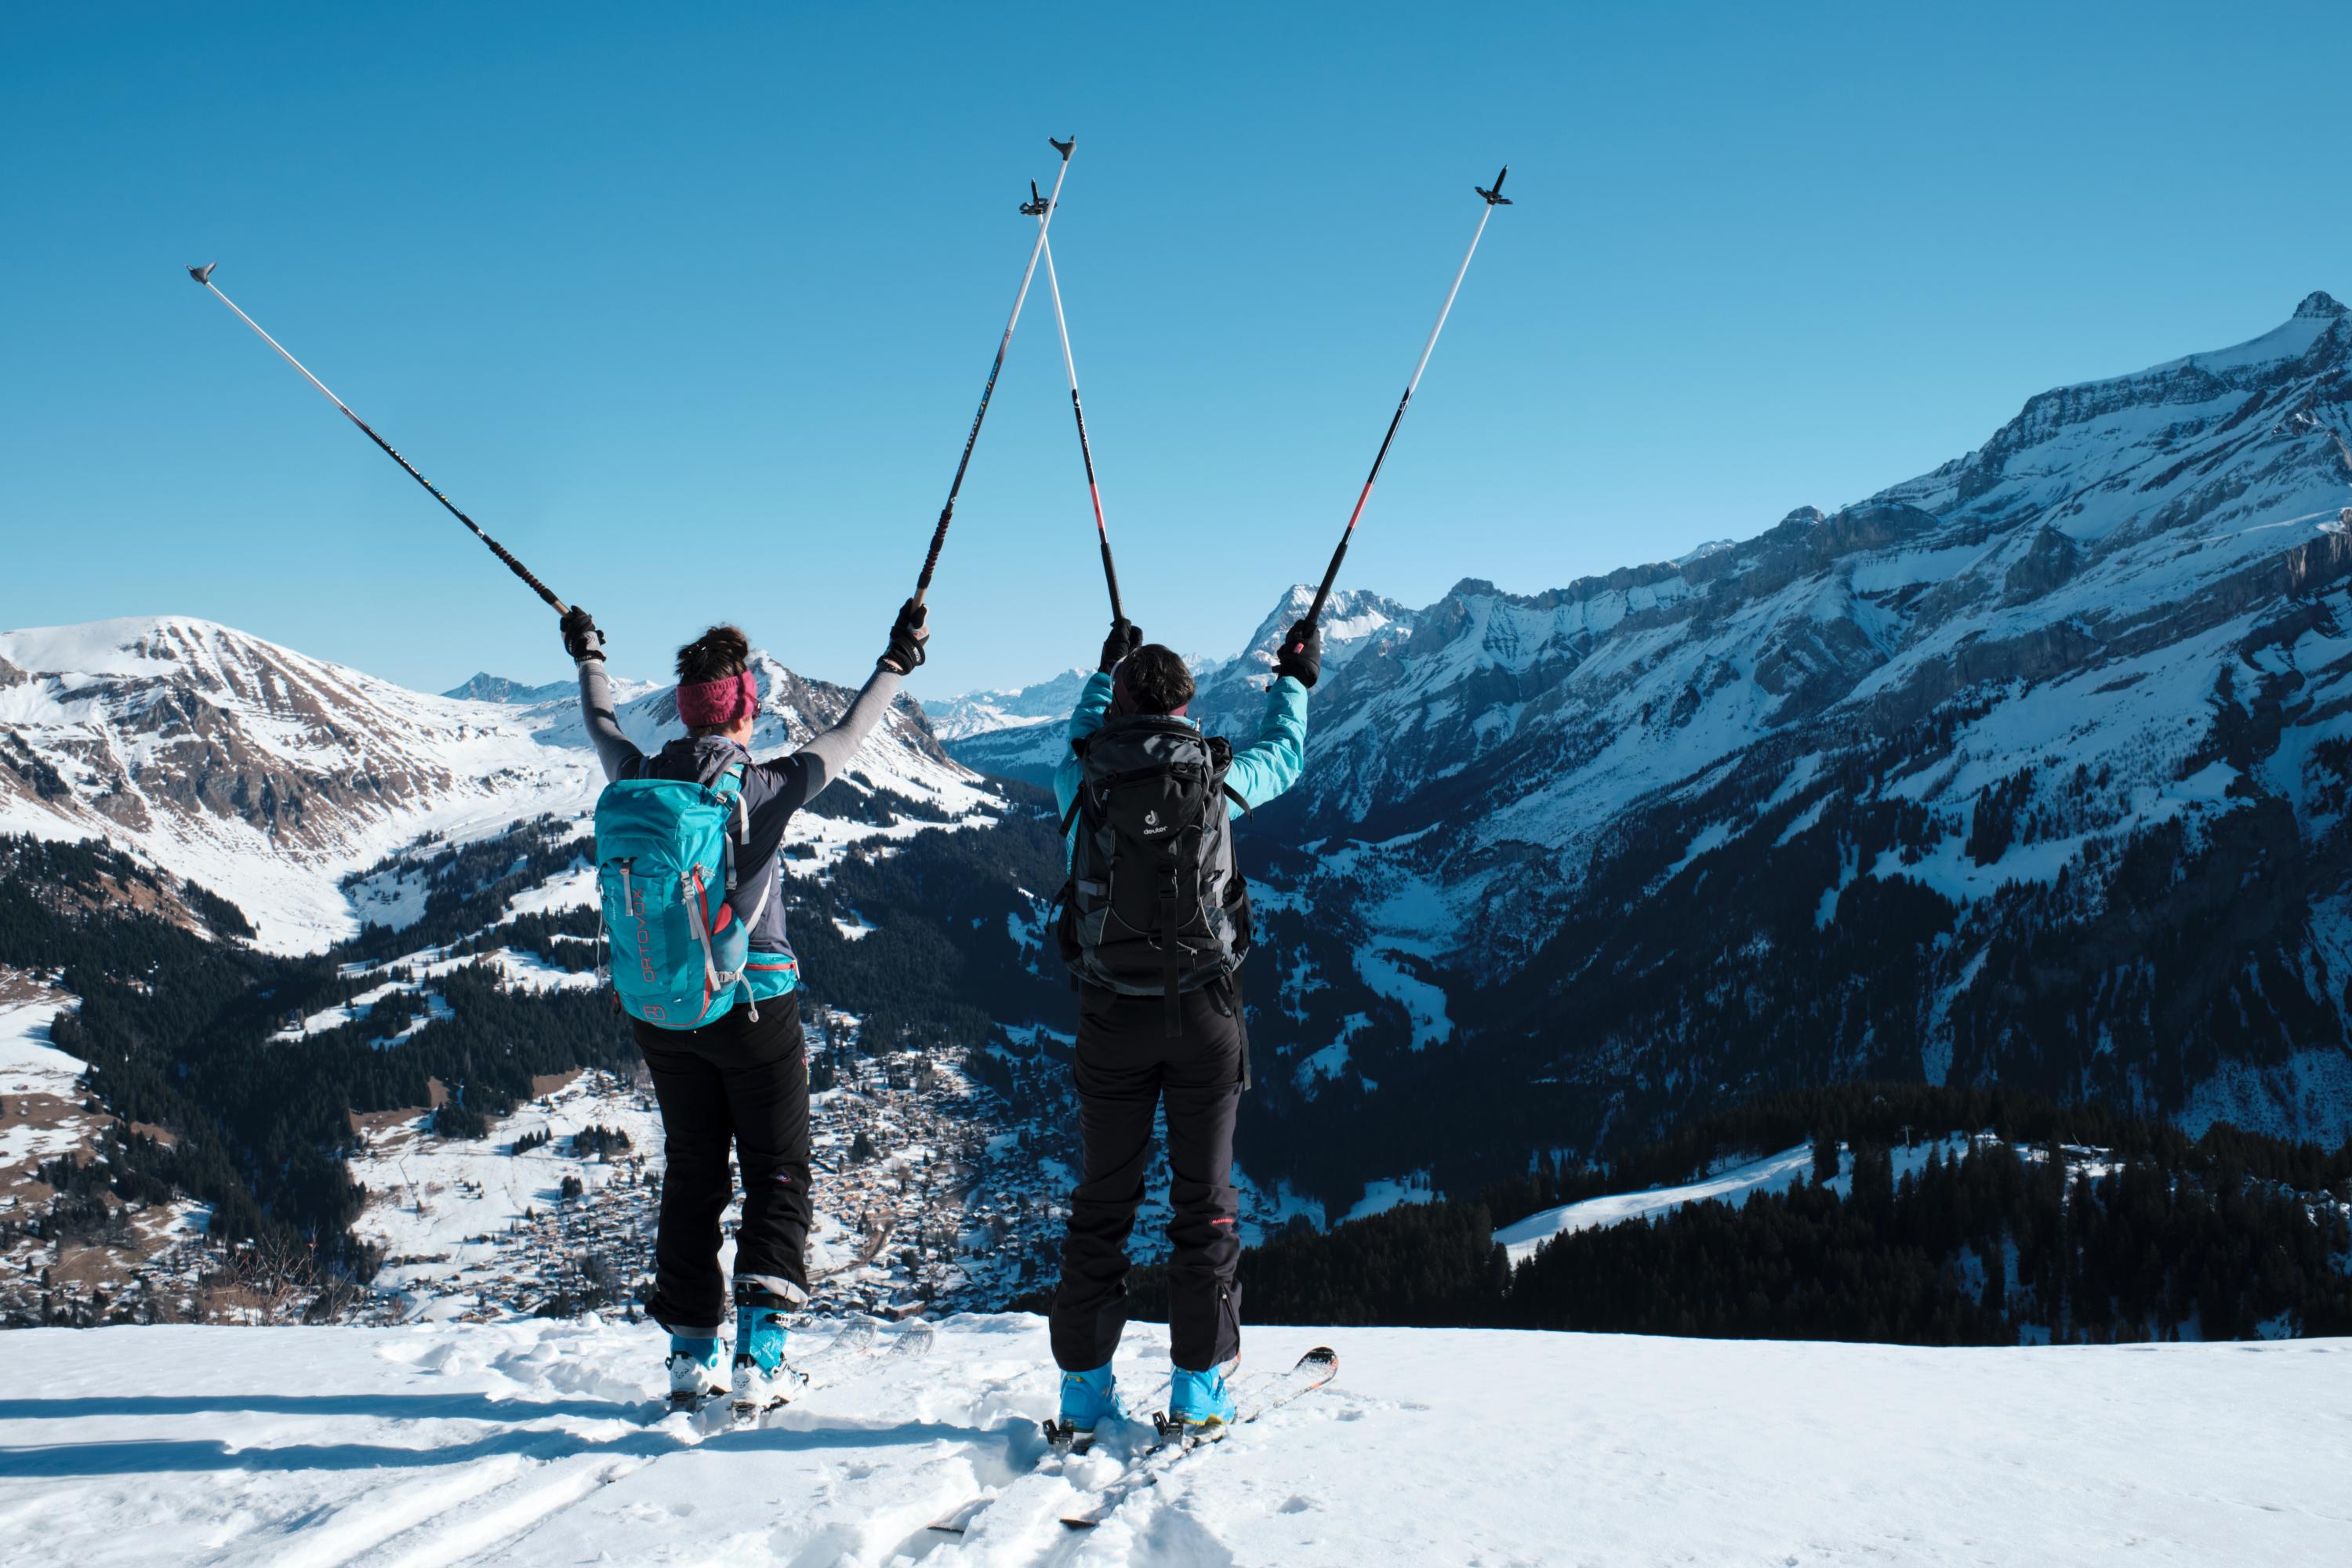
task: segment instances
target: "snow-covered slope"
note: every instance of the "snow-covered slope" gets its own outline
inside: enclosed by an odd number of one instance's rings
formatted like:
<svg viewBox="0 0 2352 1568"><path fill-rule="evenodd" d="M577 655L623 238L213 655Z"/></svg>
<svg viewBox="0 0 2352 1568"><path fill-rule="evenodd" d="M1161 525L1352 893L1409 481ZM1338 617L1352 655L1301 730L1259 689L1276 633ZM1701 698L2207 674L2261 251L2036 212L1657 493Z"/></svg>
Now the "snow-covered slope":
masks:
<svg viewBox="0 0 2352 1568"><path fill-rule="evenodd" d="M362 919L384 920L381 888L346 889L349 875L424 838L462 842L542 813L580 814L604 784L568 686L525 690L485 676L460 689L475 697L426 696L199 619L159 617L0 633L0 830L52 837L102 837L229 898L253 919L264 945L285 952L317 948L350 932ZM951 818L981 807L977 781L941 751L911 702L900 702L856 759L844 788L857 795L885 789ZM761 756L798 745L841 713L849 692L800 677L764 654L755 657L765 704L752 748ZM616 679L623 725L647 750L681 732L668 686Z"/></svg>
<svg viewBox="0 0 2352 1568"><path fill-rule="evenodd" d="M1746 1162L1694 1183L1592 1198L1545 1210L1496 1230L1495 1240L1516 1264L1532 1255L1544 1242L1556 1236L1651 1217L1693 1203L1714 1201L1738 1204L1753 1194L1780 1192L1809 1179L1812 1162L1811 1146L1801 1144L1760 1159Z"/></svg>
<svg viewBox="0 0 2352 1568"><path fill-rule="evenodd" d="M886 1326L848 1377L751 1430L656 1411L663 1342L650 1324L552 1322L383 1330L142 1328L18 1332L0 1370L0 1555L16 1568L145 1564L782 1563L839 1568L889 1564L1136 1564L1136 1568L1496 1563L2335 1563L2344 1558L2352 1342L1986 1351L1404 1330L1253 1329L1250 1365L1279 1367L1318 1342L1339 1350L1339 1380L1179 1466L1087 1533L1059 1523L1114 1472L1124 1434L1069 1463L1049 1458L1035 1426L1055 1405L1043 1323L1032 1318L952 1318L925 1355L893 1354L920 1331ZM1137 1326L1118 1366L1124 1383L1151 1386L1167 1353L1160 1331ZM960 1537L927 1527L970 1500L986 1502ZM794 1336L819 1364L839 1322Z"/></svg>
<svg viewBox="0 0 2352 1568"><path fill-rule="evenodd" d="M975 736L1066 718L1087 672L1074 668L1018 689L976 691L948 700L927 701L923 706L934 730L943 742L952 743Z"/></svg>
<svg viewBox="0 0 2352 1568"><path fill-rule="evenodd" d="M488 704L428 697L198 619L159 616L0 634L0 829L51 837L103 837L230 898L248 913L266 945L289 951L321 945L352 926L336 879L428 831L457 835L592 800L596 782L592 756L543 742L544 722Z"/></svg>

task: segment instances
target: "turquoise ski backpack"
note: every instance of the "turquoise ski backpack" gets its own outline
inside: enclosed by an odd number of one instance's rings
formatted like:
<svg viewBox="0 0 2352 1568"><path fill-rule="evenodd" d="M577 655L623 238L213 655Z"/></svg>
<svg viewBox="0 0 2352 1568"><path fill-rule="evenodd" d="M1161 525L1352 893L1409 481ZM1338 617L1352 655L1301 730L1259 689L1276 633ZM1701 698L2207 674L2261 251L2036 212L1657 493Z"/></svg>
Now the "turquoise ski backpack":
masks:
<svg viewBox="0 0 2352 1568"><path fill-rule="evenodd" d="M742 764L728 768L712 785L679 780L637 779L609 784L598 799L594 819L595 854L605 930L611 945L611 978L623 1008L632 1016L664 1028L688 1030L714 1023L733 1006L739 991L759 1017L751 981L746 975L749 935L767 900L739 920L728 900L737 883L737 844L748 838L748 812L742 798Z"/></svg>

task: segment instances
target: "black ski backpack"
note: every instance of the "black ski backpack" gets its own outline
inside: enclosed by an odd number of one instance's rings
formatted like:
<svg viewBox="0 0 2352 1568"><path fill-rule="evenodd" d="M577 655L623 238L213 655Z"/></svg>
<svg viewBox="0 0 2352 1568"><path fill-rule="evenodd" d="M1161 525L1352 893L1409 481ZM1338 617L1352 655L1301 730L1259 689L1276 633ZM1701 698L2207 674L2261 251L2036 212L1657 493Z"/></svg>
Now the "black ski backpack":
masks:
<svg viewBox="0 0 2352 1568"><path fill-rule="evenodd" d="M1245 803L1225 782L1233 753L1229 743L1174 718L1133 717L1115 721L1075 745L1082 764L1082 780L1062 826L1065 837L1077 826L1056 933L1074 978L1122 994L1165 996L1171 1034L1181 1027L1180 995L1231 976L1249 950L1251 921L1245 881L1234 862L1226 801Z"/></svg>

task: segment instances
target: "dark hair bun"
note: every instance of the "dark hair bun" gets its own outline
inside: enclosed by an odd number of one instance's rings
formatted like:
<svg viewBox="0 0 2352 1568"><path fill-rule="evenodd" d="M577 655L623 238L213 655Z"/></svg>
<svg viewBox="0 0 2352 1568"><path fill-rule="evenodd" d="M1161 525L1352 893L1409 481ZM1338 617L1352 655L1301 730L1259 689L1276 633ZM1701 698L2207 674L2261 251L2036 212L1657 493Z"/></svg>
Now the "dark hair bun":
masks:
<svg viewBox="0 0 2352 1568"><path fill-rule="evenodd" d="M1129 655L1118 667L1118 679L1124 685L1140 711L1150 714L1169 714L1190 703L1195 692L1194 683L1181 657L1164 645L1147 644Z"/></svg>
<svg viewBox="0 0 2352 1568"><path fill-rule="evenodd" d="M678 650L676 664L677 678L682 684L694 684L728 679L746 669L751 647L746 633L731 624L712 626L701 636Z"/></svg>

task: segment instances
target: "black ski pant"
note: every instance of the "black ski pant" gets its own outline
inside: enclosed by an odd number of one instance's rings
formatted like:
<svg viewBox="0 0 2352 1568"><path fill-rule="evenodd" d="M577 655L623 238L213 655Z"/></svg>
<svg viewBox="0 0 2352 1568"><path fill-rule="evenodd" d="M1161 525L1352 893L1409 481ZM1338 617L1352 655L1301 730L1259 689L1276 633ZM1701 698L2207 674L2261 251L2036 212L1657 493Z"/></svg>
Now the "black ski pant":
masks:
<svg viewBox="0 0 2352 1568"><path fill-rule="evenodd" d="M715 1337L729 1317L729 1292L719 1264L723 1215L732 1196L730 1149L739 1156L745 1194L734 1268L737 1299L796 1305L807 1300L805 1244L812 1219L808 1078L796 994L762 1001L756 1024L744 1005L703 1029L673 1032L636 1020L633 1032L652 1076L664 1126L667 1159L657 1225L656 1288L645 1304L648 1315L676 1334Z"/></svg>
<svg viewBox="0 0 2352 1568"><path fill-rule="evenodd" d="M1169 1284L1171 1359L1181 1368L1205 1372L1239 1355L1237 1194L1230 1184L1234 1135L1247 1048L1238 992L1220 984L1181 997L1181 1033L1170 1036L1164 998L1119 995L1091 984L1084 989L1073 1075L1081 1107L1083 1173L1074 1194L1051 1320L1051 1345L1057 1364L1065 1370L1090 1371L1112 1361L1127 1318L1128 1240L1142 1197L1156 1108L1165 1100L1171 1185Z"/></svg>

